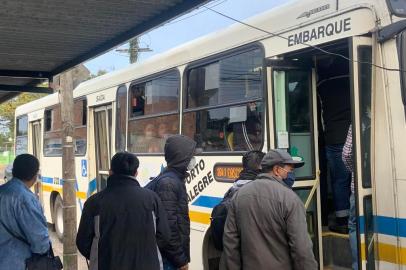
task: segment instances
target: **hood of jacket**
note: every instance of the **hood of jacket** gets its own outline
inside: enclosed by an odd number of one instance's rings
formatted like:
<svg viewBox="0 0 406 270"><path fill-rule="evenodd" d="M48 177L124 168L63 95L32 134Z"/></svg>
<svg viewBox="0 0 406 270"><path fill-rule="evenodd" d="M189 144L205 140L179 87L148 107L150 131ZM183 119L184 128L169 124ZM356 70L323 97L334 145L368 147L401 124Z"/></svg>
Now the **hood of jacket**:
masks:
<svg viewBox="0 0 406 270"><path fill-rule="evenodd" d="M243 169L240 173L238 179L236 180L252 180L256 179L257 175L258 175L262 172L259 170Z"/></svg>
<svg viewBox="0 0 406 270"><path fill-rule="evenodd" d="M167 167L175 170L183 175L186 173L188 164L193 156L196 148L196 142L188 137L181 135L175 135L168 138L165 144L165 159L167 163Z"/></svg>

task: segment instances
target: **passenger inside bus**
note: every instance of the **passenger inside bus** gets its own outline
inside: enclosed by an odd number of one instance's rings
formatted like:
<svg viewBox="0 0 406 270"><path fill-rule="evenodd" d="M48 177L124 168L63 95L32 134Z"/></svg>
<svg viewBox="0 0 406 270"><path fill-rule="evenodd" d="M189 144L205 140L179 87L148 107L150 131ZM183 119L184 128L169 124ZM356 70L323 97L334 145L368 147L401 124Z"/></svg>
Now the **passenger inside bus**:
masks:
<svg viewBox="0 0 406 270"><path fill-rule="evenodd" d="M349 64L347 60L337 57L330 57L322 58L317 60L319 78L317 86L321 107L322 124L325 144L324 147L331 183L335 214L335 224L330 224L330 230L336 232L346 234L348 233L348 220L350 205L349 201L351 176L346 169L342 160L342 150L345 142L348 129L351 122L350 90L349 69Z"/></svg>
<svg viewBox="0 0 406 270"><path fill-rule="evenodd" d="M132 85L131 87L132 99L131 103L132 109L132 117L144 115L146 113L144 112L145 102L144 93L145 91L143 83L142 85Z"/></svg>
<svg viewBox="0 0 406 270"><path fill-rule="evenodd" d="M133 134L134 138L131 140L136 142L132 146L132 152L139 153L155 153L159 152L157 141L157 134L154 123L150 122L145 125L144 129L143 134Z"/></svg>
<svg viewBox="0 0 406 270"><path fill-rule="evenodd" d="M222 108L206 111L187 113L183 125L183 134L192 138L198 143L198 146L209 152L230 151L237 151L258 150L262 145L263 132L262 128L260 108L261 103L256 103L228 108Z"/></svg>

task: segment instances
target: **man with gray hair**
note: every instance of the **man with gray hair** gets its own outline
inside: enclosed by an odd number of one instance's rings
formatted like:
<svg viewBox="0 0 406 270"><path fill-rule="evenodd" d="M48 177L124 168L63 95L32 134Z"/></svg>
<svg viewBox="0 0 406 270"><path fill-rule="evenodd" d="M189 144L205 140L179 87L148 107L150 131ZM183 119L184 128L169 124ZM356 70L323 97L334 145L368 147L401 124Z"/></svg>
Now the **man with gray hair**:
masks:
<svg viewBox="0 0 406 270"><path fill-rule="evenodd" d="M312 252L312 243L308 234L304 205L300 199L291 189L294 182L294 176L293 169L304 166L303 162L293 160L289 154L282 150L272 150L266 154L261 163L263 173L259 175L255 180L243 186L234 197L230 206L224 230L223 244L224 248L220 269L254 269L315 270L319 268Z"/></svg>

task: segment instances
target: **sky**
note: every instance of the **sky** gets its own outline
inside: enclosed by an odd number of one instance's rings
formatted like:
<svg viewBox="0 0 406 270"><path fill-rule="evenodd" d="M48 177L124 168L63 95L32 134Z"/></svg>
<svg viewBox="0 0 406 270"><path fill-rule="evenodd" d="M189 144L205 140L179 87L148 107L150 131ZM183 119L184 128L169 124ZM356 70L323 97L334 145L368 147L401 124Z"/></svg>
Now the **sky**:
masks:
<svg viewBox="0 0 406 270"><path fill-rule="evenodd" d="M140 36L140 47L143 48L149 47L153 52L141 52L138 62L141 62L155 55L166 51L170 49L197 38L222 29L234 23L235 22L230 20L212 12L204 7L200 7L157 28L152 30L144 35ZM212 8L236 19L243 20L278 6L287 2L286 0L216 0L208 3L207 6ZM123 53L117 52L116 48L104 54L85 63L85 66L89 69L91 73L95 74L100 70L104 70L108 72L121 69L129 65L129 56ZM124 44L118 48L128 48L128 44Z"/></svg>

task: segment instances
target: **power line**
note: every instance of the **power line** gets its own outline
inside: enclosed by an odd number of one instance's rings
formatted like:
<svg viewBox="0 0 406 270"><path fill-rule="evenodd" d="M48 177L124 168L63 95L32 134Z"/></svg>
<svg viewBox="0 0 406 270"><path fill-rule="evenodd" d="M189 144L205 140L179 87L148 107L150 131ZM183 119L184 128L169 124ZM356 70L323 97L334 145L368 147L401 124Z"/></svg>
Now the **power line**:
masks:
<svg viewBox="0 0 406 270"><path fill-rule="evenodd" d="M330 52L319 47L303 42L298 42L298 44L301 44L319 51L325 54L326 54L342 58L346 60L351 62L363 64L367 64L383 70L401 72L406 72L406 70L401 69L389 68L384 67L370 62L361 61L352 59L344 55L338 53ZM246 26L259 31L266 33L272 37L274 36L288 41L290 40L286 37L276 33L271 32L266 30L247 23L227 15L214 9L210 7L204 6L207 9L219 15Z"/></svg>
<svg viewBox="0 0 406 270"><path fill-rule="evenodd" d="M196 16L207 11L208 10L202 10L198 12L177 20L175 20L164 25L164 26L168 26L182 21ZM228 0L224 0L220 1L221 2L215 4L210 7L204 6L203 7L209 8L209 9L217 6L221 4L222 4Z"/></svg>

